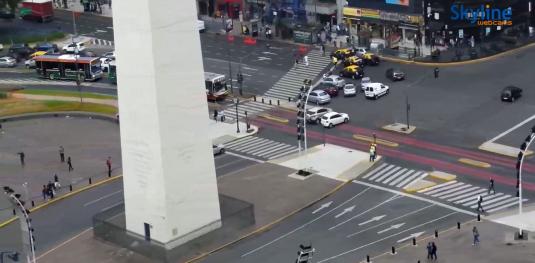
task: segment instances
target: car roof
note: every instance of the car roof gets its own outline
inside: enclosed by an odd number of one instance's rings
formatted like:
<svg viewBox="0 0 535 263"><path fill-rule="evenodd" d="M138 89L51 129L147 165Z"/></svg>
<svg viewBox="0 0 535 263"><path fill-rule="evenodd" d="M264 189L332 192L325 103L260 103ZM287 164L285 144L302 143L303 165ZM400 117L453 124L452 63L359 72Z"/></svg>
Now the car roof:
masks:
<svg viewBox="0 0 535 263"><path fill-rule="evenodd" d="M503 90L503 91L510 90L514 90L521 89L515 86L509 85L511 86L506 86Z"/></svg>
<svg viewBox="0 0 535 263"><path fill-rule="evenodd" d="M334 115L339 113L337 112L332 111L330 112L329 112L322 116L324 116L329 117Z"/></svg>
<svg viewBox="0 0 535 263"><path fill-rule="evenodd" d="M348 68L355 69L360 67L357 65L349 65L351 66L347 66L346 69L350 69Z"/></svg>
<svg viewBox="0 0 535 263"><path fill-rule="evenodd" d="M2 59L13 59L13 58L6 56L2 57L0 57Z"/></svg>
<svg viewBox="0 0 535 263"><path fill-rule="evenodd" d="M321 109L328 109L324 107L313 107L306 110L314 111L317 111Z"/></svg>

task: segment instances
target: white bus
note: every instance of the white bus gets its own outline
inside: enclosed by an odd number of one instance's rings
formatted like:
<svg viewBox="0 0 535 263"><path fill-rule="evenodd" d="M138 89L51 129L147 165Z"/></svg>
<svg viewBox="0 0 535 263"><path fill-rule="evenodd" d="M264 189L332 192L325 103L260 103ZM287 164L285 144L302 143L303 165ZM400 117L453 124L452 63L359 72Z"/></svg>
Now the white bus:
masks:
<svg viewBox="0 0 535 263"><path fill-rule="evenodd" d="M210 101L214 101L221 100L225 99L228 94L229 94L229 90L227 86L227 81L225 75L215 73L205 72L204 74L207 99Z"/></svg>

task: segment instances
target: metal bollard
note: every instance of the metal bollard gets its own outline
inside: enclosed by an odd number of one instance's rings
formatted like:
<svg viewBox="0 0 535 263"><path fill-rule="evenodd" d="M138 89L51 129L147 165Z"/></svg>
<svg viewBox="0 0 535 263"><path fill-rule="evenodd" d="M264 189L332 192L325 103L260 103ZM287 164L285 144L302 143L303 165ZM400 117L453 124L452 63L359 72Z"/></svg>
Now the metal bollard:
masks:
<svg viewBox="0 0 535 263"><path fill-rule="evenodd" d="M269 103L269 105L272 105L272 100L270 98Z"/></svg>
<svg viewBox="0 0 535 263"><path fill-rule="evenodd" d="M370 263L368 262L370 262L370 257L368 254L366 257L366 262Z"/></svg>
<svg viewBox="0 0 535 263"><path fill-rule="evenodd" d="M256 95L253 96L254 102L256 102Z"/></svg>
<svg viewBox="0 0 535 263"><path fill-rule="evenodd" d="M264 103L264 98L262 98L262 103Z"/></svg>
<svg viewBox="0 0 535 263"><path fill-rule="evenodd" d="M278 98L277 102L277 106L280 106L280 100Z"/></svg>
<svg viewBox="0 0 535 263"><path fill-rule="evenodd" d="M481 221L480 215L478 212L477 219L478 222Z"/></svg>
<svg viewBox="0 0 535 263"><path fill-rule="evenodd" d="M435 230L435 238L438 238L438 232L439 231Z"/></svg>
<svg viewBox="0 0 535 263"><path fill-rule="evenodd" d="M89 180L89 184L92 184L92 178L90 176Z"/></svg>
<svg viewBox="0 0 535 263"><path fill-rule="evenodd" d="M16 210L14 208L12 212L14 216L15 214L16 216Z"/></svg>
<svg viewBox="0 0 535 263"><path fill-rule="evenodd" d="M71 193L73 188L72 185L69 185L69 190Z"/></svg>
<svg viewBox="0 0 535 263"><path fill-rule="evenodd" d="M35 204L33 200L31 202L33 208L35 205Z"/></svg>
<svg viewBox="0 0 535 263"><path fill-rule="evenodd" d="M396 251L394 246L392 246L392 254L396 254Z"/></svg>
<svg viewBox="0 0 535 263"><path fill-rule="evenodd" d="M461 227L461 223L459 222L457 222L457 229L460 229Z"/></svg>
<svg viewBox="0 0 535 263"><path fill-rule="evenodd" d="M416 246L416 237L415 239L413 236L412 241L413 246Z"/></svg>

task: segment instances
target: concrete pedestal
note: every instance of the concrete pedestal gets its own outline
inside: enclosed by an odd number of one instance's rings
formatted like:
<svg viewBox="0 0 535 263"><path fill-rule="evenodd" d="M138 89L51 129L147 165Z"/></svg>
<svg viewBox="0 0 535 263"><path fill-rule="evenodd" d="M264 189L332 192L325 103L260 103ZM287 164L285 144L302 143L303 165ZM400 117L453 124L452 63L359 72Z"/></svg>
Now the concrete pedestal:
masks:
<svg viewBox="0 0 535 263"><path fill-rule="evenodd" d="M196 10L195 1L158 0L130 0L114 2L113 16L117 66L119 107L121 119L121 141L123 162L126 227L129 231L163 244L170 249L202 235L221 226L220 214L215 171L208 126L209 121L205 90L199 33L196 28Z"/></svg>

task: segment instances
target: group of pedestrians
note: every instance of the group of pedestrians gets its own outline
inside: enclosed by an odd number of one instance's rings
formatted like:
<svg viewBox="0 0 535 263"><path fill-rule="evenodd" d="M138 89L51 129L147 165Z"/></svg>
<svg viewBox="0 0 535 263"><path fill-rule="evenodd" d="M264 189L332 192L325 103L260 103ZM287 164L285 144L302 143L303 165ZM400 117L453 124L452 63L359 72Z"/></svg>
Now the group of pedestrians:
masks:
<svg viewBox="0 0 535 263"><path fill-rule="evenodd" d="M429 242L426 248L427 248L427 259L437 260L437 247L435 243L436 242Z"/></svg>
<svg viewBox="0 0 535 263"><path fill-rule="evenodd" d="M60 185L58 176L55 173L54 178L54 182L50 181L45 185L43 185L42 194L44 202L45 201L48 199L53 199L56 194L56 191L60 189L61 185Z"/></svg>

